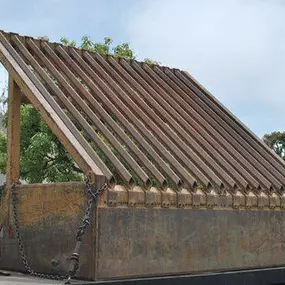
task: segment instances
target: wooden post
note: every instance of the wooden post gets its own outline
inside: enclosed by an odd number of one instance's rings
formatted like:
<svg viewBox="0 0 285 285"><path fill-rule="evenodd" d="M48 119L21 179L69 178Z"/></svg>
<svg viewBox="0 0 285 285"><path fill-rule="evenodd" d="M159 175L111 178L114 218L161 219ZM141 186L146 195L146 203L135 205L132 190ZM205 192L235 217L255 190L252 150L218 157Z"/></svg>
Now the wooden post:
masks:
<svg viewBox="0 0 285 285"><path fill-rule="evenodd" d="M21 92L18 86L14 80L13 80L10 75L9 79L8 102L8 122L7 145L7 161L6 178L6 182L8 187L14 182L18 182L20 178L20 114L21 96Z"/></svg>

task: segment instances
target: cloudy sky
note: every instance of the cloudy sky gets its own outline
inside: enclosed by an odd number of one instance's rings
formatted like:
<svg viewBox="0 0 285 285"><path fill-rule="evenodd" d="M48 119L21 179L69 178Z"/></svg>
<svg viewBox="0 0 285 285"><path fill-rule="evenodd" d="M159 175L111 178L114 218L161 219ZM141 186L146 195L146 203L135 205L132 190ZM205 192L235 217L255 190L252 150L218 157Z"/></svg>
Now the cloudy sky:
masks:
<svg viewBox="0 0 285 285"><path fill-rule="evenodd" d="M285 1L281 0L124 0L9 0L0 0L1 13L0 22L0 29L25 35L34 36L47 36L53 41L57 41L63 36L79 41L83 35L88 35L94 40L100 41L106 36L113 38L116 43L129 42L136 54L138 59L151 58L169 66L187 70L220 100L242 121L260 137L265 133L277 130L285 131ZM6 79L6 72L0 67L0 90Z"/></svg>

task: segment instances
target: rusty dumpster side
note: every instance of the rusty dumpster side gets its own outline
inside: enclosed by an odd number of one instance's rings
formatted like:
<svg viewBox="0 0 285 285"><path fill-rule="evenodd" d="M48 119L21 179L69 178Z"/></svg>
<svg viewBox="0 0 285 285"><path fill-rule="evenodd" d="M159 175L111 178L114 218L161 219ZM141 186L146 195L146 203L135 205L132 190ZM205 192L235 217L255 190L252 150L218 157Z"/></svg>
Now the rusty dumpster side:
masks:
<svg viewBox="0 0 285 285"><path fill-rule="evenodd" d="M238 198L231 194L223 197L215 194L209 195L199 191L195 196L185 189L184 194L152 188L147 190L137 186L131 189L118 185L108 190L100 199L94 212L92 224L84 239L78 277L91 280L127 279L141 277L177 275L184 275L197 273L280 266L285 263L285 235L284 231L285 221L284 202L282 197L278 196L265 199L263 195L245 199L245 195L233 208L233 202ZM76 231L84 211L84 183L61 183L59 184L42 184L17 186L18 207L21 231L25 250L32 267L39 272L60 274L68 270L70 256L74 247ZM7 220L0 219L3 225L0 243L0 268L10 269L23 271L14 230L13 222L7 196L2 199L1 217L3 217L3 205L6 204Z"/></svg>

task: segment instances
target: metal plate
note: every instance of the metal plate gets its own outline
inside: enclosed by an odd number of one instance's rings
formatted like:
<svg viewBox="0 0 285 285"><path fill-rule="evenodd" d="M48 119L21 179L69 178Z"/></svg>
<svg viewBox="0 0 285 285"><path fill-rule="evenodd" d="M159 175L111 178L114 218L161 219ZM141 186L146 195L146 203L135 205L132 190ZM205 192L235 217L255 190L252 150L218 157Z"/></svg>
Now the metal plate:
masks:
<svg viewBox="0 0 285 285"><path fill-rule="evenodd" d="M259 268L285 264L285 250L284 246L285 238L284 228L285 224L285 215L284 211L210 210L197 210L154 208L100 208L98 220L97 269L97 279L124 278L129 277L185 274L201 272L253 268Z"/></svg>

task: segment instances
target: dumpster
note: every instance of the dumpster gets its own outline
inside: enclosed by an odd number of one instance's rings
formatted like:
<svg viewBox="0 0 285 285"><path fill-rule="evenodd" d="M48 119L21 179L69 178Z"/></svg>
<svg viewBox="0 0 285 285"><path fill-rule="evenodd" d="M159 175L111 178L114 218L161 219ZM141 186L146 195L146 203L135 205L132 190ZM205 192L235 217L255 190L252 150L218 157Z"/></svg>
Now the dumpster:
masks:
<svg viewBox="0 0 285 285"><path fill-rule="evenodd" d="M8 157L7 182L0 199L0 268L24 272L37 276L59 279L70 276L93 281L114 280L128 280L136 278L153 278L250 269L259 269L283 266L285 259L284 235L285 217L284 206L285 163L279 158L187 72L162 66L114 57L0 31L0 61L9 73ZM23 96L35 107L86 176L86 182L19 184L20 107Z"/></svg>

